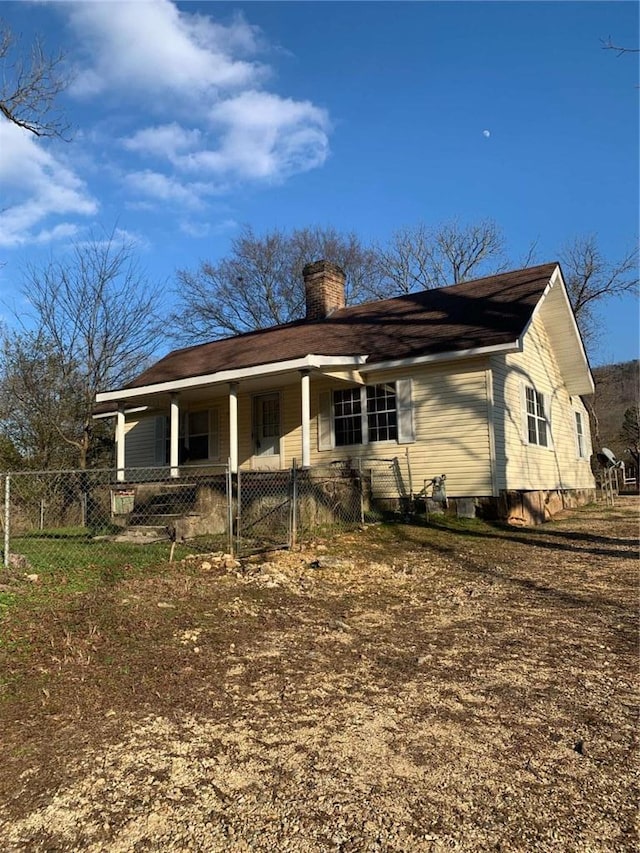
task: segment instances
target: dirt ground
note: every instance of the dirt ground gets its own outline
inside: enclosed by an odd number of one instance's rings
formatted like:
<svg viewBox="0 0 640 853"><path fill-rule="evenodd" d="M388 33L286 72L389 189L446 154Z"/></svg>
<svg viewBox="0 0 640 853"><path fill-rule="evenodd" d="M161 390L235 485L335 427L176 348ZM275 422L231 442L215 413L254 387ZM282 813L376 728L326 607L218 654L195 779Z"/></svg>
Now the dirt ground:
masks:
<svg viewBox="0 0 640 853"><path fill-rule="evenodd" d="M122 853L145 851L553 851L631 851L637 849L638 762L634 744L637 720L637 587L638 499L625 498L614 508L588 507L538 529L509 529L471 521L432 526L375 526L236 566L200 558L165 567L143 579L120 580L88 595L52 591L46 606L14 605L5 618L0 653L0 848L4 851L80 851Z"/></svg>

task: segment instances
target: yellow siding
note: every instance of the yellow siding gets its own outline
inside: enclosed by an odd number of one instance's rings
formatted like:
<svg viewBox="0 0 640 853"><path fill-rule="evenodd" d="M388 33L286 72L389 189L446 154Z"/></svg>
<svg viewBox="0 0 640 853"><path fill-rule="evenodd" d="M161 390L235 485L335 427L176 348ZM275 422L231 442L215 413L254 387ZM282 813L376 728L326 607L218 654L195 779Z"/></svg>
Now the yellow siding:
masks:
<svg viewBox="0 0 640 853"><path fill-rule="evenodd" d="M318 425L319 397L322 391L348 387L338 381L313 377L311 385L311 465L321 465L345 459L399 459L403 479L407 479L407 455L408 450L413 490L418 492L426 480L446 472L448 495L475 496L492 494L490 447L487 388L488 384L486 365L484 360L463 366L454 363L368 374L366 381L370 384L409 378L413 381L412 393L416 442L402 445L395 441L375 442L362 446L340 447L322 451L318 450ZM282 389L285 461L288 466L294 457L300 462L302 444L300 423L301 399L300 387L296 384Z"/></svg>
<svg viewBox="0 0 640 853"><path fill-rule="evenodd" d="M563 382L543 321L538 314L525 337L523 352L492 357L496 472L498 487L502 489L561 489L592 488L594 484L589 462L590 453L589 420L585 407L579 397L570 397ZM523 385L529 385L549 397L552 441L549 448L527 444L523 404ZM588 456L578 460L574 411L582 412Z"/></svg>
<svg viewBox="0 0 640 853"><path fill-rule="evenodd" d="M593 482L588 458L591 453L587 413L579 397L570 398L560 375L542 319L538 316L527 333L522 353L437 364L367 374L368 384L411 378L416 442L404 445L394 441L319 451L318 446L319 403L322 392L347 387L346 382L311 374L311 465L319 465L349 459L399 460L403 478L408 485L407 466L409 462L413 492L418 492L434 475L447 474L447 493L452 496L477 496L497 494L500 489L592 488ZM258 393L280 393L281 430L280 455L269 460L274 467L289 467L294 459L301 463L302 453L300 380L277 387L263 387ZM525 443L522 392L524 381L551 399L551 428L554 445L549 449ZM127 421L126 467L141 467L155 465L155 413ZM248 469L260 463L253 456L252 421L253 393L244 392L241 383L238 404L239 466ZM216 389L216 396L190 404L189 409L219 407L220 460L225 463L229 454L229 403L226 389ZM587 458L578 460L574 411L583 413Z"/></svg>

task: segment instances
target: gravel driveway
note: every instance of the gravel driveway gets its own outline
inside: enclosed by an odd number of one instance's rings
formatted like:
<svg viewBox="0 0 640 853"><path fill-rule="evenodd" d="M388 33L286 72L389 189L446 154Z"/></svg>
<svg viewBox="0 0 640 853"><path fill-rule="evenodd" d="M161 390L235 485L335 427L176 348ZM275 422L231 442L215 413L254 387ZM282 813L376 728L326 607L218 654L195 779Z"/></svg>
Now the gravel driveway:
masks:
<svg viewBox="0 0 640 853"><path fill-rule="evenodd" d="M637 719L637 654L636 639L638 500L627 497L612 508L589 507L538 529L510 529L474 522L435 526L375 526L238 566L210 557L172 565L148 578L119 582L89 595L62 598L35 615L16 608L6 619L0 662L12 675L0 705L4 768L0 776L0 834L2 851L120 853L175 851L526 851L637 851L637 757L633 743Z"/></svg>

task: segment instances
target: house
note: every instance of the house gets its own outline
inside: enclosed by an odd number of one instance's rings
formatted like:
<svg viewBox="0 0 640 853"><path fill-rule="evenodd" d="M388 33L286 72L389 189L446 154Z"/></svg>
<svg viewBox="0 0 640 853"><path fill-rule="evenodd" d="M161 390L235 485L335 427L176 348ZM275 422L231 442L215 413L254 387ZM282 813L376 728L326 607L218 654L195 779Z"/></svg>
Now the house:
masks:
<svg viewBox="0 0 640 853"><path fill-rule="evenodd" d="M116 417L117 468L122 481L128 469L161 465L177 478L186 466L229 461L231 469L285 469L295 460L304 467L339 461L373 460L397 456L409 458L415 491L434 476L445 473L449 498L468 498L500 509L501 515L539 519L565 505L587 501L594 495L588 413L581 398L594 392L593 380L559 265L554 263L503 273L434 290L345 307L344 272L331 262L321 261L305 266L306 318L298 321L170 352L124 387L101 392L96 396L103 413Z"/></svg>

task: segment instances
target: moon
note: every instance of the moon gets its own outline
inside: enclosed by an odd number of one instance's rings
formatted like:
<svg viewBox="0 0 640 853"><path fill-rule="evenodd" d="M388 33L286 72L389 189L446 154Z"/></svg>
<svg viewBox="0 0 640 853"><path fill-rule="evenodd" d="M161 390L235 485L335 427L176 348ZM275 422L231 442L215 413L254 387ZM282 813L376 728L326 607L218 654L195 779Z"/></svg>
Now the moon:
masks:
<svg viewBox="0 0 640 853"><path fill-rule="evenodd" d="M489 138L491 134L489 130L486 129L482 131L482 133L485 138Z"/></svg>

